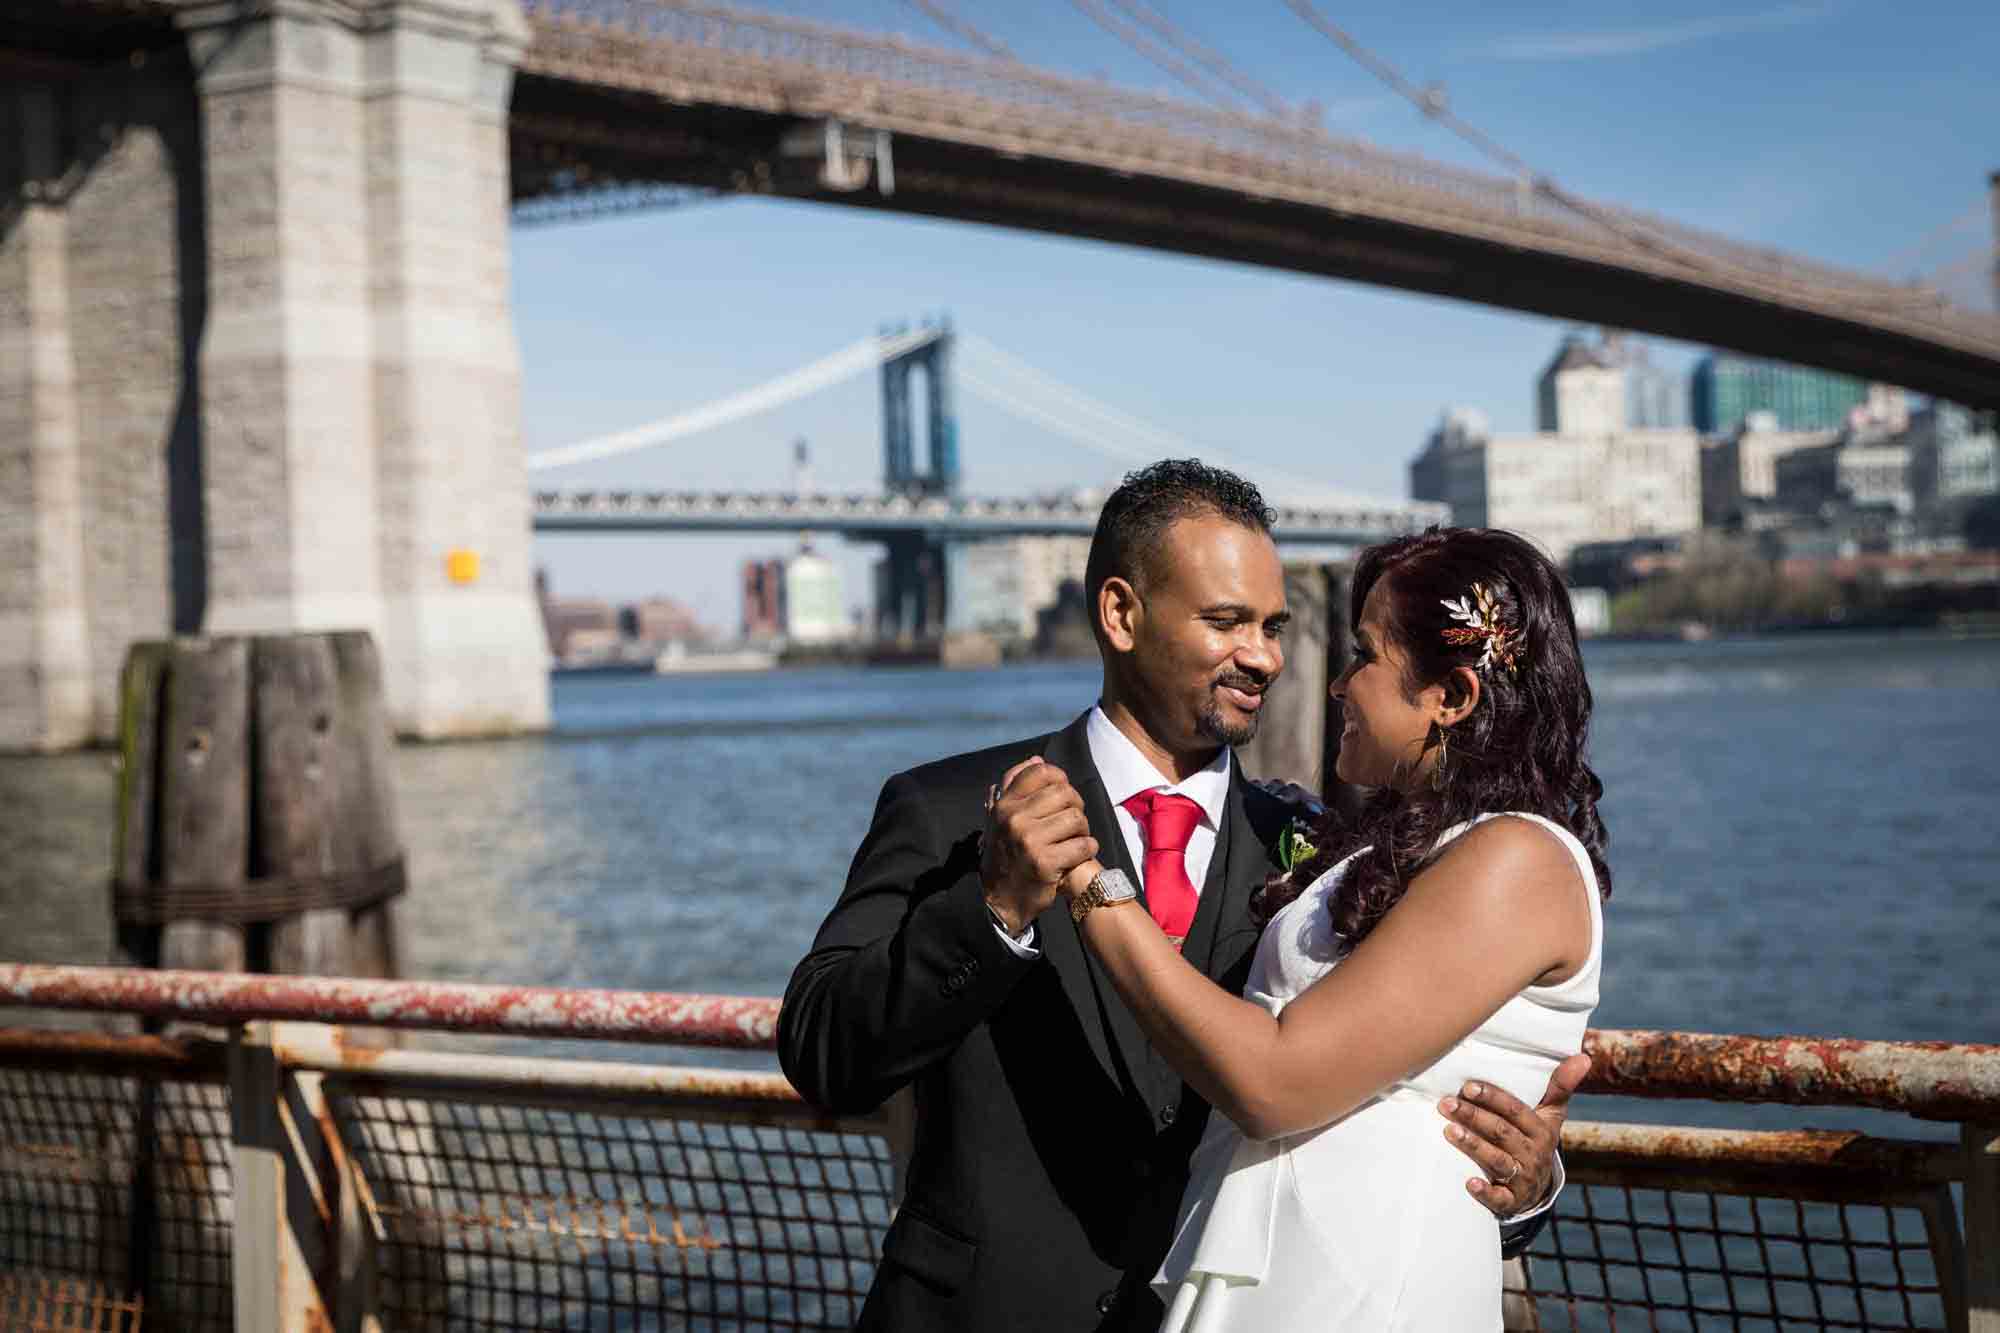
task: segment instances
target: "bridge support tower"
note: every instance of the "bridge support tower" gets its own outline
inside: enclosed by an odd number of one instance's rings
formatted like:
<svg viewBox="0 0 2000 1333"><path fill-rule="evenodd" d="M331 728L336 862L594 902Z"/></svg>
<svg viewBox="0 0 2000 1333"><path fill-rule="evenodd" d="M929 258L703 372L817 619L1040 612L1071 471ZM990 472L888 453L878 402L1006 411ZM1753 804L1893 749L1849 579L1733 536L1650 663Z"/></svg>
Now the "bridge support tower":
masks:
<svg viewBox="0 0 2000 1333"><path fill-rule="evenodd" d="M0 216L0 308L23 310L0 329L0 466L27 479L0 495L0 748L55 748L112 734L117 671L133 638L367 628L382 647L387 705L400 732L436 737L534 729L547 724L546 651L533 597L527 481L518 440L518 357L508 300L507 96L528 31L515 0L286 0L181 0L165 40L128 61L36 77L0 97L0 201L24 201Z"/></svg>
<svg viewBox="0 0 2000 1333"><path fill-rule="evenodd" d="M957 494L960 479L956 420L952 404L951 366L952 334L948 324L942 324L932 339L881 363L885 490L914 499ZM943 545L927 534L911 530L888 539L877 585L877 633L883 637L927 637L943 632L947 590ZM919 467L912 373L922 371L925 389L927 467Z"/></svg>

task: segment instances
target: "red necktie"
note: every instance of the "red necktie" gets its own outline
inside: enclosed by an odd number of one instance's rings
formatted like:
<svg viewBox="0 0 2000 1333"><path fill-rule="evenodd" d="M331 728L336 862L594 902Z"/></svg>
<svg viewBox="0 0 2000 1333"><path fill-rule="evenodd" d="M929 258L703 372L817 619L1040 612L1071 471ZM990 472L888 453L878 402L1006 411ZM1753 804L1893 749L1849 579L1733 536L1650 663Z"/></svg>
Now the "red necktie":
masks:
<svg viewBox="0 0 2000 1333"><path fill-rule="evenodd" d="M1186 796L1163 791L1147 791L1136 794L1121 804L1139 822L1145 841L1142 875L1148 908L1162 930L1178 948L1190 930L1196 912L1197 893L1187 874L1185 853L1193 831L1202 816L1201 806Z"/></svg>

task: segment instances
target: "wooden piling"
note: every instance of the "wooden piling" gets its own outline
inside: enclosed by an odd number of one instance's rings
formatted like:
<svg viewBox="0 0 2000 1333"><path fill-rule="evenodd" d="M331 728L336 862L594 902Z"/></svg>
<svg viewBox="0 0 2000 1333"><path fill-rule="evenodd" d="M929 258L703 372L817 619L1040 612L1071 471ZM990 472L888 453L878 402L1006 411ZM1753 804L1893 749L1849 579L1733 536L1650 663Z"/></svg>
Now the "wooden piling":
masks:
<svg viewBox="0 0 2000 1333"><path fill-rule="evenodd" d="M176 641L134 645L125 668L114 904L122 946L140 963L176 968L391 977L398 970L392 898L404 888L404 873L390 784L390 737L382 701L380 659L365 632Z"/></svg>
<svg viewBox="0 0 2000 1333"><path fill-rule="evenodd" d="M333 652L342 725L335 732L345 798L341 810L341 844L346 864L362 869L401 864L404 851L399 832L392 770L393 733L385 702L380 654L371 636L364 632L344 632L327 635ZM396 897L389 896L351 913L351 975L383 979L401 977Z"/></svg>
<svg viewBox="0 0 2000 1333"><path fill-rule="evenodd" d="M257 780L252 793L254 829L250 874L265 878L356 869L338 844L346 842L339 817L345 794L338 742L332 730L338 702L334 653L325 635L258 638L252 652L254 727ZM269 924L268 970L281 973L351 976L349 913L337 908L317 908Z"/></svg>
<svg viewBox="0 0 2000 1333"><path fill-rule="evenodd" d="M168 654L159 730L158 882L168 887L240 885L245 877L249 847L249 641L241 638L175 641ZM159 965L169 968L227 971L245 971L247 959L242 925L212 918L184 917L162 923Z"/></svg>
<svg viewBox="0 0 2000 1333"><path fill-rule="evenodd" d="M1348 617L1349 565L1291 562L1285 566L1286 597L1293 618L1285 636L1285 669L1279 681L1267 695L1257 737L1238 751L1247 773L1258 779L1273 778L1303 786L1339 808L1350 808L1355 794L1333 777L1340 741L1339 708L1329 696L1329 685L1345 670L1351 651Z"/></svg>

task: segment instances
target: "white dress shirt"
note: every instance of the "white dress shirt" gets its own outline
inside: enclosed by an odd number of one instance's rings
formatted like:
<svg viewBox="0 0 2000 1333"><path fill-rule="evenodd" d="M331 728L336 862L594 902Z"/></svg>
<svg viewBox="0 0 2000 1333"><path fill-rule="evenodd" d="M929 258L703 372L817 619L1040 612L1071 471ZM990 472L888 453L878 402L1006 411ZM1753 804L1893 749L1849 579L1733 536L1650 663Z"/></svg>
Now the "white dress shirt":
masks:
<svg viewBox="0 0 2000 1333"><path fill-rule="evenodd" d="M1142 888L1145 851L1144 833L1137 818L1123 808L1123 802L1142 791L1159 790L1186 796L1200 806L1201 818L1191 834L1185 854L1188 878L1199 896L1206 879L1226 804L1232 764L1231 750L1224 745L1209 764L1178 784L1162 773L1110 720L1100 706L1093 706L1085 725L1089 754L1110 801L1132 865L1138 869ZM996 924L995 929L1012 950L1022 957L1038 957L1033 926L1017 940Z"/></svg>

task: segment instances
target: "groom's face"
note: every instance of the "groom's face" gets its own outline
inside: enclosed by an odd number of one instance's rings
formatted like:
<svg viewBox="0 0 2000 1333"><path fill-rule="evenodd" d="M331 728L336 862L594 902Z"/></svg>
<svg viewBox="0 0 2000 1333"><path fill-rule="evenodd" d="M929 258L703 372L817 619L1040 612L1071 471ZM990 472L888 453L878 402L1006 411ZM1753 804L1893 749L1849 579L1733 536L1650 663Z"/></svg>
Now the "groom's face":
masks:
<svg viewBox="0 0 2000 1333"><path fill-rule="evenodd" d="M1133 638L1132 668L1150 705L1148 728L1166 732L1155 739L1178 751L1244 743L1255 735L1266 691L1284 667L1280 635L1289 619L1281 564L1269 535L1214 514L1180 518L1163 533L1162 548L1148 566Z"/></svg>

